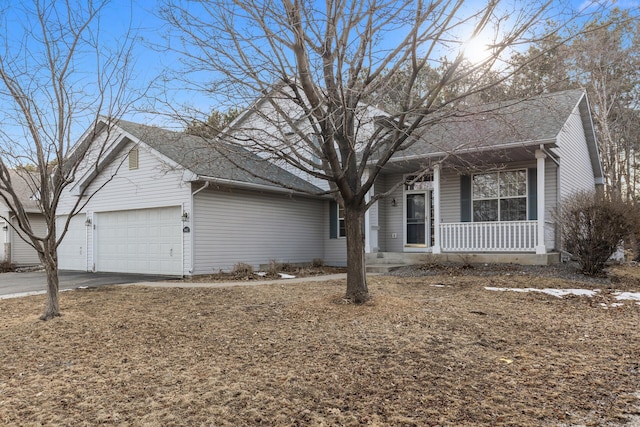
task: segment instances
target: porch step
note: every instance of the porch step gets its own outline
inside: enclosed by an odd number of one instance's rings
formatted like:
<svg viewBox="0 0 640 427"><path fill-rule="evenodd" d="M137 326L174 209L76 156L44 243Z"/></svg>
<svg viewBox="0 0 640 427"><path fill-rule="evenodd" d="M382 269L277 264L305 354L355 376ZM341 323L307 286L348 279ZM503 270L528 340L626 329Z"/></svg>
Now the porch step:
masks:
<svg viewBox="0 0 640 427"><path fill-rule="evenodd" d="M408 265L406 264L367 264L366 267L366 272L369 273L387 273L397 268L399 268Z"/></svg>

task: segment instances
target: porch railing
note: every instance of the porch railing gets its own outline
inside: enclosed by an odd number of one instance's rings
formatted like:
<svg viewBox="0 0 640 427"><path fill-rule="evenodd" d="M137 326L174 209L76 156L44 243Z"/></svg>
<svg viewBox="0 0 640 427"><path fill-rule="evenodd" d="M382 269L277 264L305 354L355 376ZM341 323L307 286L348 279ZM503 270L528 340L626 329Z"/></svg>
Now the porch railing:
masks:
<svg viewBox="0 0 640 427"><path fill-rule="evenodd" d="M441 247L443 251L480 251L484 252L517 251L535 251L537 243L537 221L505 221L501 222L480 222L440 223L440 233Z"/></svg>

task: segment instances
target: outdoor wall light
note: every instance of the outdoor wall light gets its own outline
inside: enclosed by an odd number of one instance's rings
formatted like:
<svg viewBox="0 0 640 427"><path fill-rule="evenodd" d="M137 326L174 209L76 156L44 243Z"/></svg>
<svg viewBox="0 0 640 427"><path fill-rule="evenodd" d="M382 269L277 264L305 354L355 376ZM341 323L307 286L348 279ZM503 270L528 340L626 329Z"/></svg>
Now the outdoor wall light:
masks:
<svg viewBox="0 0 640 427"><path fill-rule="evenodd" d="M7 230L8 232L8 227L9 226L5 225L2 227L2 230L6 232Z"/></svg>
<svg viewBox="0 0 640 427"><path fill-rule="evenodd" d="M189 218L189 216L188 212L184 211L182 215L182 217L181 217L183 222L187 222Z"/></svg>
<svg viewBox="0 0 640 427"><path fill-rule="evenodd" d="M85 222L85 226L91 226L92 222L91 218L86 218Z"/></svg>
<svg viewBox="0 0 640 427"><path fill-rule="evenodd" d="M391 206L394 207L398 206L397 205L396 199L394 198L392 198L391 202Z"/></svg>

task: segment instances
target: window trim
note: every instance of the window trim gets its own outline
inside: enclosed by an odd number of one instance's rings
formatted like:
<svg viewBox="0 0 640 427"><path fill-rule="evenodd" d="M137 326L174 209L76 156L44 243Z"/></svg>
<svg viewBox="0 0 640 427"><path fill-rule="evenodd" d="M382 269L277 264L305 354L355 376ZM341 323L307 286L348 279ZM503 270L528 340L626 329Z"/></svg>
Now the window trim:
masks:
<svg viewBox="0 0 640 427"><path fill-rule="evenodd" d="M526 221L529 217L529 172L527 168L517 168L511 169L490 172L485 172L473 174L471 176L471 222L507 222ZM518 196L502 196L500 193L500 174L511 172L523 172L525 179L525 186L524 195ZM474 180L476 176L487 175L497 174L497 197L484 197L476 198L475 191ZM525 212L524 219L518 220L505 220L501 219L501 200L507 200L510 199L525 199ZM488 201L491 200L497 200L497 221L475 221L475 201Z"/></svg>
<svg viewBox="0 0 640 427"><path fill-rule="evenodd" d="M336 203L336 228L337 226L336 234L337 238L346 238L346 228L345 215L344 208L338 203ZM342 217L341 215L342 212Z"/></svg>

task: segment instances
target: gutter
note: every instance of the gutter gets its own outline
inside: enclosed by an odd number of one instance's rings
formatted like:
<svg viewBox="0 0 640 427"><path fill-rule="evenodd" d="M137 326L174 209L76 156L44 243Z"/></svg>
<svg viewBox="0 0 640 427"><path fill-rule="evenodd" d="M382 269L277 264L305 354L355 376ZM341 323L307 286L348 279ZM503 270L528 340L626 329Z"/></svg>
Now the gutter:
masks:
<svg viewBox="0 0 640 427"><path fill-rule="evenodd" d="M248 183L226 179L199 175L198 178L207 182L221 185L227 187L243 189L265 191L285 194L306 196L308 197L313 196L311 193L273 186L269 185L252 183ZM324 190L318 188L319 192Z"/></svg>
<svg viewBox="0 0 640 427"><path fill-rule="evenodd" d="M441 152L419 155L420 154L390 159L388 163L393 163L411 160L446 156L449 154L474 153L475 152L492 151L501 149L526 147L540 145L552 144L556 142L556 138L547 138L549 139L524 141L520 142L509 143L487 147L481 147L462 149L455 149L450 152Z"/></svg>

